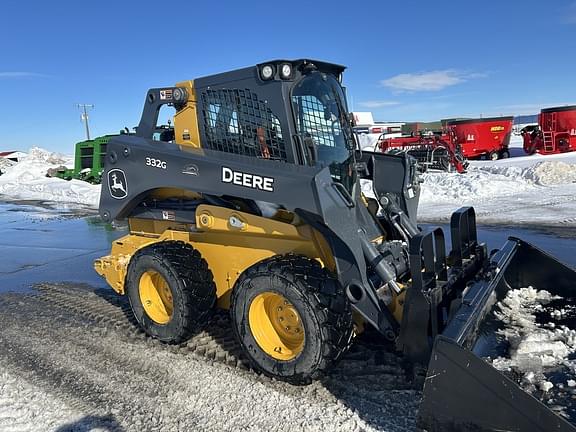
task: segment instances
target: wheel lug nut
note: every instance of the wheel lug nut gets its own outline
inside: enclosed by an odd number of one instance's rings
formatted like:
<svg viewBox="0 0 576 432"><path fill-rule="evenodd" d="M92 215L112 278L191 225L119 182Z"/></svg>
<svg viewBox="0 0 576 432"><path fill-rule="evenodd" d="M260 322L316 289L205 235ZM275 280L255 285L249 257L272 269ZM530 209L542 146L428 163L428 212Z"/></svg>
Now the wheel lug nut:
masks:
<svg viewBox="0 0 576 432"><path fill-rule="evenodd" d="M283 317L279 317L279 321L281 322L285 320L284 319Z"/></svg>
<svg viewBox="0 0 576 432"><path fill-rule="evenodd" d="M283 310L281 306L280 305L277 309L278 312L281 312Z"/></svg>
<svg viewBox="0 0 576 432"><path fill-rule="evenodd" d="M290 327L288 326L286 326L285 329L286 331L290 331Z"/></svg>

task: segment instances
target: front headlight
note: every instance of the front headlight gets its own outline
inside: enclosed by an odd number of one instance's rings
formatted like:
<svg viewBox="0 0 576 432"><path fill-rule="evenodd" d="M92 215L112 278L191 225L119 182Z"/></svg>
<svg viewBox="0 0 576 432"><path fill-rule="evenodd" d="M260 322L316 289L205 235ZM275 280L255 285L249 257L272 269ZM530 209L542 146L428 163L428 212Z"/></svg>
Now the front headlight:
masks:
<svg viewBox="0 0 576 432"><path fill-rule="evenodd" d="M270 80L274 75L274 67L271 65L264 65L261 69L260 74L262 79L265 80Z"/></svg>
<svg viewBox="0 0 576 432"><path fill-rule="evenodd" d="M292 65L287 63L285 63L280 66L280 72L281 78L286 79L290 79L292 76Z"/></svg>

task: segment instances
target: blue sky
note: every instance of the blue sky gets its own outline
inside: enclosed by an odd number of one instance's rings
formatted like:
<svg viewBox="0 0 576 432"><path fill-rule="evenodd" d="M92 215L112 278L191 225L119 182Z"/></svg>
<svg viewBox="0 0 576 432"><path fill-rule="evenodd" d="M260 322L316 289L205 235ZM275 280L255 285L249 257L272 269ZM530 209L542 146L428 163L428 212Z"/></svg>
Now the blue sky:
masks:
<svg viewBox="0 0 576 432"><path fill-rule="evenodd" d="M138 124L146 89L277 58L317 58L349 66L344 79L354 111L372 111L376 120L435 120L445 117L537 113L541 107L576 103L576 1L417 1L290 1L200 1L138 2L101 0L92 2L1 0L0 15L0 149L27 149L34 145L71 154L75 142L85 138L76 103L90 103L96 105L90 116L92 135L100 135Z"/></svg>

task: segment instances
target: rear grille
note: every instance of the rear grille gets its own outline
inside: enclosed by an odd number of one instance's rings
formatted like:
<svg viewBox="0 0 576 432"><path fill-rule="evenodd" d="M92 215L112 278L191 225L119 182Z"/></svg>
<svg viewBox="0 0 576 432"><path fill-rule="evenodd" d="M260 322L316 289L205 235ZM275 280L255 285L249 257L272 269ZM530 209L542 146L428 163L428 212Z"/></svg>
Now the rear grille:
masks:
<svg viewBox="0 0 576 432"><path fill-rule="evenodd" d="M100 167L104 167L105 163L106 154L107 148L107 143L104 143L100 145Z"/></svg>
<svg viewBox="0 0 576 432"><path fill-rule="evenodd" d="M92 168L93 164L93 154L94 150L93 147L85 147L80 149L80 161L81 169L90 168Z"/></svg>
<svg viewBox="0 0 576 432"><path fill-rule="evenodd" d="M282 160L286 161L286 149L279 119L272 112L265 102L259 99L257 95L249 90L233 89L225 89L213 90L202 91L202 112L205 134L204 146L211 149L231 153L255 157Z"/></svg>

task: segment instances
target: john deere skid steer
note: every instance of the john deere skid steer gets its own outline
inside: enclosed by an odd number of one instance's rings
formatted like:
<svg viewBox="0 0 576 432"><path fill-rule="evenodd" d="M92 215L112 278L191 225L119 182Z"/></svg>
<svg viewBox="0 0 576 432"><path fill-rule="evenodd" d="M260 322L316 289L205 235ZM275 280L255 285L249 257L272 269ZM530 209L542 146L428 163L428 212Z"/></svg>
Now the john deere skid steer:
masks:
<svg viewBox="0 0 576 432"><path fill-rule="evenodd" d="M95 267L117 293L128 296L136 320L149 335L168 343L181 343L207 324L215 307L230 310L233 333L254 367L265 374L295 384L305 384L329 372L362 330L371 325L402 354L415 377L425 377L423 399L419 414L419 427L427 430L572 431L576 429L482 359L478 346L487 344L488 335L480 330L494 303L503 298L510 289L534 286L565 298L574 298L576 279L574 271L524 241L512 238L492 254L477 240L474 209L464 208L451 215L451 252L446 254L444 234L440 228L423 231L415 224L420 188L416 163L410 156L359 152L356 147L341 81L344 67L314 60L279 60L148 91L137 134L113 137L108 144L99 212L105 221L128 219L130 234L114 242L110 254L95 261ZM168 142L152 140L162 105L174 106L174 139ZM372 181L375 200L361 194L360 179Z"/></svg>

